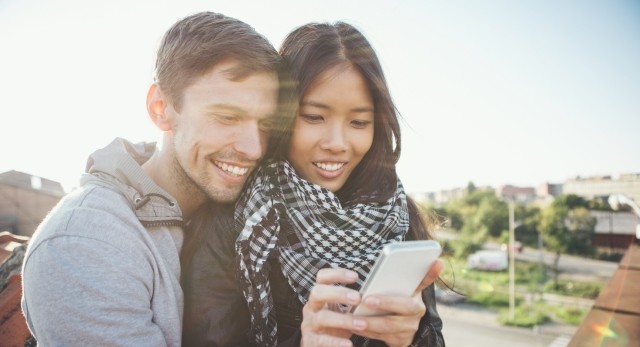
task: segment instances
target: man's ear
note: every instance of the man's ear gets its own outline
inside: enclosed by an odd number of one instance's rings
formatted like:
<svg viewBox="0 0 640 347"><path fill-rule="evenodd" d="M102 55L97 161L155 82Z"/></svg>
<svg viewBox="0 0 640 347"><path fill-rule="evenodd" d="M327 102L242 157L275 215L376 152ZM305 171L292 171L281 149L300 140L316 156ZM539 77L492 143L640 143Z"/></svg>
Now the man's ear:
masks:
<svg viewBox="0 0 640 347"><path fill-rule="evenodd" d="M168 131L172 130L172 123L167 111L170 107L167 98L157 83L153 83L150 87L147 96L146 102L148 114L157 127L163 131Z"/></svg>

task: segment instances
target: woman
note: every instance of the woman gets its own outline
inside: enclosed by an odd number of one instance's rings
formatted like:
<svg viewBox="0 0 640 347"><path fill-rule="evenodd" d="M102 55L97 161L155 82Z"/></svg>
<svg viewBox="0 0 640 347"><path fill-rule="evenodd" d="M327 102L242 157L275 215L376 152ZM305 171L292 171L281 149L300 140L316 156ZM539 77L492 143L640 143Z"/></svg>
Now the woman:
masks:
<svg viewBox="0 0 640 347"><path fill-rule="evenodd" d="M214 330L230 329L238 331L250 325L249 339L258 346L286 345L351 345L390 345L443 346L442 323L436 310L432 283L441 268L440 262L435 265L413 298L377 296L364 303L388 310L391 314L380 317L356 317L346 313L345 306L361 303L357 291L371 268L381 247L388 242L428 238L428 233L417 208L406 195L396 174L395 166L400 154L400 131L397 113L390 96L382 70L374 51L364 36L348 23L304 25L290 33L282 45L281 54L287 64L300 96L297 115L290 132L276 133L272 139L273 156L257 173L235 208L236 233L241 230L235 245L236 263L240 270L240 287L249 308L229 310L211 316L214 306L227 299L212 302L205 296L221 294L213 281L203 284L208 276L221 277L208 271L207 259L196 256L187 276L185 291L187 297L185 343L213 338ZM228 244L235 234L224 233L225 225L219 225L207 233L209 250L197 253L229 254L229 248L222 252L219 244ZM224 341L242 344L241 338ZM347 289L334 283L349 284Z"/></svg>

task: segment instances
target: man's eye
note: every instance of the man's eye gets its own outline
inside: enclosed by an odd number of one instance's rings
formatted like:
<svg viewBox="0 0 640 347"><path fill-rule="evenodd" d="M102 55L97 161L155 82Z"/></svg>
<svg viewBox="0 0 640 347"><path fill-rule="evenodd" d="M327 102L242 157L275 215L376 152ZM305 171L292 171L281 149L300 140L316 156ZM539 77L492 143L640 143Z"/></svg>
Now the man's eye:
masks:
<svg viewBox="0 0 640 347"><path fill-rule="evenodd" d="M307 122L312 123L320 123L324 120L322 116L313 114L301 114L300 117Z"/></svg>
<svg viewBox="0 0 640 347"><path fill-rule="evenodd" d="M272 120L267 120L259 122L259 129L264 132L268 132L272 130L274 128L275 124L276 123Z"/></svg>
<svg viewBox="0 0 640 347"><path fill-rule="evenodd" d="M220 122L224 124L231 124L235 123L238 119L236 116L227 114L214 114L215 118Z"/></svg>

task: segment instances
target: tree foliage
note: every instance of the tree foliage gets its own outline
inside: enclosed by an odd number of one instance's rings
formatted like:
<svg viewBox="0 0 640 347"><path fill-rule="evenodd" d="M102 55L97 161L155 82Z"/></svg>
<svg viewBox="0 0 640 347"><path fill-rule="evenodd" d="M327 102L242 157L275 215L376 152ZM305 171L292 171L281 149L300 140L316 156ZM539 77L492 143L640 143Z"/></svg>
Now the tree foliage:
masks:
<svg viewBox="0 0 640 347"><path fill-rule="evenodd" d="M558 266L559 257L563 253L585 255L589 255L593 254L593 249L591 241L595 232L595 226L596 222L595 218L591 216L587 208L587 201L578 196L569 194L561 196L555 199L553 203L543 210L540 218L539 229L543 234L544 243L546 249L556 254L554 261L553 269L555 274L555 281L557 284Z"/></svg>
<svg viewBox="0 0 640 347"><path fill-rule="evenodd" d="M444 208L444 214L450 219L452 228L460 231L465 241L464 252L455 252L458 253L464 253L471 250L477 249L491 237L498 237L502 232L508 228L508 212L507 205L496 197L494 191L490 189L478 189L470 182L467 188L467 193L461 198L450 201Z"/></svg>
<svg viewBox="0 0 640 347"><path fill-rule="evenodd" d="M540 221L540 216L541 212L539 207L535 206L531 206L517 205L515 209L515 218L518 223L517 227L515 229L515 238L527 246L537 247L538 241L538 225Z"/></svg>

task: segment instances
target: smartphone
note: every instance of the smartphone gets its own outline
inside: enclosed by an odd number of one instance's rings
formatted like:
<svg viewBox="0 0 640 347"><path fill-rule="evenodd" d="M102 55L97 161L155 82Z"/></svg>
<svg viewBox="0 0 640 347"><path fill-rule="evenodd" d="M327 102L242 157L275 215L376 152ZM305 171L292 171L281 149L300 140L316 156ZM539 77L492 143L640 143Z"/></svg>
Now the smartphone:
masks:
<svg viewBox="0 0 640 347"><path fill-rule="evenodd" d="M406 296L411 296L414 292L432 265L438 258L442 251L439 243L433 240L421 240L417 241L405 241L386 244L382 249L380 254L362 287L360 293L363 300L369 295L376 294ZM387 311L372 309L363 304L354 307L351 312L356 315L374 316L387 314Z"/></svg>

